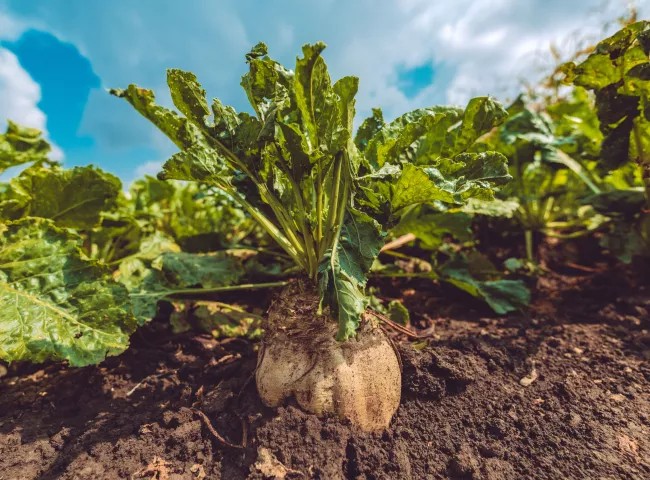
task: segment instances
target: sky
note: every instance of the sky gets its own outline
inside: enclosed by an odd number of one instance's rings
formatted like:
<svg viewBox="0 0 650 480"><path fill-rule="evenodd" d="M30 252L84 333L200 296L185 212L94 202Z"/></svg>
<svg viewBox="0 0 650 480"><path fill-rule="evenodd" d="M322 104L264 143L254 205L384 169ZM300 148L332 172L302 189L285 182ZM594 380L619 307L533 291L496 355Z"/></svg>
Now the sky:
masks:
<svg viewBox="0 0 650 480"><path fill-rule="evenodd" d="M373 107L381 107L388 120L414 108L439 104L465 104L471 96L492 95L505 102L519 92L523 81L536 81L552 63L549 51L551 43L567 55L579 44L596 41L616 29L616 17L626 14L627 0L185 0L0 0L0 130L5 128L7 118L43 130L53 145L52 158L62 160L66 167L93 164L119 176L126 185L143 174L156 174L165 160L176 151L174 145L122 100L107 95L106 88L125 87L132 82L155 91L160 104L172 106L165 83L167 67L193 71L212 98L216 97L239 110L250 110L239 81L246 68L244 54L261 39L269 46L269 55L292 69L302 45L322 40L329 46L323 53L333 79L346 75L360 76L360 89L357 98L357 120L366 117ZM650 0L638 0L639 18L650 18Z"/></svg>

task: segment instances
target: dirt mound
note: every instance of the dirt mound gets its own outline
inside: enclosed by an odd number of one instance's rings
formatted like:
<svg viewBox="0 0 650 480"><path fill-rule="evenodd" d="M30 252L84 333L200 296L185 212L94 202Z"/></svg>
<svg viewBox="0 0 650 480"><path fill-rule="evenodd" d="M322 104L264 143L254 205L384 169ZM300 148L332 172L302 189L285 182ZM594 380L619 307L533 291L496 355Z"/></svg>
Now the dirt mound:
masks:
<svg viewBox="0 0 650 480"><path fill-rule="evenodd" d="M530 315L494 319L478 306L461 320L431 315L429 346L402 344L403 402L389 429L381 434L364 434L337 419L319 419L290 405L276 410L265 408L256 394L253 378L257 345L243 340L217 340L201 335L172 335L163 322L154 322L141 333L127 352L96 367L70 370L60 365L11 367L0 383L0 479L104 479L127 478L184 479L221 478L231 480L248 478L469 479L650 478L650 327L648 291L637 285L633 297L622 297L611 282L616 276L552 277L541 278ZM435 298L436 291L423 292Z"/></svg>

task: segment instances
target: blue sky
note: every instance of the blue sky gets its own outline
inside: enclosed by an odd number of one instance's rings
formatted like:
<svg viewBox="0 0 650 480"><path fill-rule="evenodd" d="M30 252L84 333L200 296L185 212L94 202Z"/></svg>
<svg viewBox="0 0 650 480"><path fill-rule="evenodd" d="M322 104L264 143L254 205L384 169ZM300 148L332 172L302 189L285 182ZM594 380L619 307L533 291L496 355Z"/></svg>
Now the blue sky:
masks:
<svg viewBox="0 0 650 480"><path fill-rule="evenodd" d="M534 80L549 62L548 48L551 42L568 53L580 38L595 40L615 27L604 23L625 12L623 1L581 0L399 0L378 2L374 0L274 0L218 0L137 0L90 1L86 0L0 0L0 129L7 118L45 130L55 147L54 157L61 158L67 167L92 163L121 177L126 184L144 173L155 174L163 161L175 151L173 146L125 103L106 94L105 89L135 83L155 90L161 104L171 104L165 86L165 68L174 67L194 71L210 95L238 109L248 109L239 81L245 69L244 54L260 39L269 44L271 56L292 67L303 43L323 40L329 45L324 55L334 78L349 74L361 77L357 106L359 119L378 105L389 119L413 108L441 103L462 104L474 95L494 95L504 100L514 95L523 80ZM648 13L648 2L642 2L641 16Z"/></svg>

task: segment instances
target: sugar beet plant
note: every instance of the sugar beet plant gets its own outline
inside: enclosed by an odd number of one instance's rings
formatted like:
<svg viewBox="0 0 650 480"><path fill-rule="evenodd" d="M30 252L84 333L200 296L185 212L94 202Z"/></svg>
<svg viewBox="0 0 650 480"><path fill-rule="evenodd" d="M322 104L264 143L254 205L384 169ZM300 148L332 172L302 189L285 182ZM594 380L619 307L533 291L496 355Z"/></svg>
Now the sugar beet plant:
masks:
<svg viewBox="0 0 650 480"><path fill-rule="evenodd" d="M283 285L276 278L286 263L273 252L261 254L260 242L264 241L254 223L228 199L213 188L193 183L159 181L150 177L134 182L127 196L119 179L92 166L65 169L48 158L50 147L38 130L21 127L9 121L8 131L0 136L0 174L9 168L28 167L5 183L0 183L0 308L0 359L8 361L68 361L72 367L100 363L108 355L118 355L128 347L130 336L138 325L143 325L155 316L158 301L183 294L192 295L200 284L202 293ZM262 257L272 261L261 264Z"/></svg>
<svg viewBox="0 0 650 480"><path fill-rule="evenodd" d="M384 237L407 207L437 201L460 204L470 198L493 199L493 186L510 180L505 157L496 152L468 153L475 140L505 119L506 111L489 97L472 99L466 109L439 107L416 109L387 124L373 116L364 122L354 137L353 124L358 78L344 77L332 84L322 54L325 44L305 45L293 72L267 56L266 45L259 43L246 57L249 69L241 82L255 114L239 112L215 99L210 106L194 74L173 69L166 74L173 102L182 115L155 104L153 92L132 85L124 90L111 90L114 95L124 98L174 142L181 151L166 162L159 178L200 182L221 189L253 217L304 272L304 276L288 286L269 310L256 376L258 390L264 402L273 407L292 395L308 412L338 414L369 430L385 428L399 403L401 376L398 358L388 338L365 312L369 304L364 292L367 273L383 245Z"/></svg>
<svg viewBox="0 0 650 480"><path fill-rule="evenodd" d="M601 41L584 61L578 64L571 62L564 65L561 70L566 74L565 82L583 87L594 92L596 109L603 138L599 163L601 172L609 175L608 188L592 197L589 201L597 211L612 218L601 244L612 251L622 260L630 262L634 255L650 255L650 142L650 21L640 21L626 26L610 37Z"/></svg>

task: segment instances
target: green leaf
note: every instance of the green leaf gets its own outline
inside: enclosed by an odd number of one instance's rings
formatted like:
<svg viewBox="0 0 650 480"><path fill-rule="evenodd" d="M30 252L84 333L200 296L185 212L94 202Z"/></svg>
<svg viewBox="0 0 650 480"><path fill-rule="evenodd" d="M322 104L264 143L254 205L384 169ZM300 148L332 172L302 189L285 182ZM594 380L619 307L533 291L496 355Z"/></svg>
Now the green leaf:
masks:
<svg viewBox="0 0 650 480"><path fill-rule="evenodd" d="M328 252L319 267L320 280L319 284L323 306L329 306L332 316L338 319L339 324L338 339L345 340L353 336L369 301L363 293L363 289L366 284L366 275L378 255L383 244L383 236L380 226L369 216L354 209L349 209L347 220L342 229L335 249Z"/></svg>
<svg viewBox="0 0 650 480"><path fill-rule="evenodd" d="M321 96L322 90L326 90L329 80L321 54L326 47L325 43L319 42L313 45L307 44L302 47L303 58L297 58L295 72L295 93L297 106L301 114L303 126L312 149L317 149L319 144L319 133L317 114L319 110L323 114L322 108L326 99Z"/></svg>
<svg viewBox="0 0 650 480"><path fill-rule="evenodd" d="M342 271L345 275L354 280L356 284L362 287L366 284L366 273L370 270L384 243L384 235L379 224L366 214L354 209L349 208L347 220L342 228L338 244L338 260Z"/></svg>
<svg viewBox="0 0 650 480"><path fill-rule="evenodd" d="M133 256L143 260L148 261L152 261L154 260L164 253L170 253L179 252L180 248L170 237L163 233L156 230L154 233L147 237L143 238L140 244L138 253Z"/></svg>
<svg viewBox="0 0 650 480"><path fill-rule="evenodd" d="M159 175L160 180L173 180L198 181L216 186L221 186L227 183L230 176L229 170L218 150L208 149L198 145L195 145L175 154L163 165L163 171Z"/></svg>
<svg viewBox="0 0 650 480"><path fill-rule="evenodd" d="M462 122L460 127L457 131L456 138L452 148L443 149L442 154L447 157L465 152L475 143L477 139L502 123L507 118L508 113L501 104L491 97L478 97L470 100L464 112Z"/></svg>
<svg viewBox="0 0 650 480"><path fill-rule="evenodd" d="M372 111L373 115L365 119L357 131L354 140L356 146L360 152L364 152L371 139L384 127L384 120L382 111L378 108L373 108Z"/></svg>
<svg viewBox="0 0 650 480"><path fill-rule="evenodd" d="M590 196L583 201L589 204L598 212L605 215L621 215L634 216L640 212L645 202L645 198L643 190L639 189L622 189L618 190L614 190Z"/></svg>
<svg viewBox="0 0 650 480"><path fill-rule="evenodd" d="M217 338L246 338L252 340L259 340L263 333L260 327L260 317L251 314L237 307L216 302L196 302L191 309L178 310L171 315L170 322L175 333L179 333L191 330L210 334Z"/></svg>
<svg viewBox="0 0 650 480"><path fill-rule="evenodd" d="M223 253L201 255L181 252L166 252L152 262L152 268L148 268L144 262L136 258L123 262L120 266L117 280L127 286L133 305L133 309L140 325L144 324L153 318L156 313L158 301L193 287L198 292L202 289L207 289L231 285L241 280L245 272L242 264L237 258Z"/></svg>
<svg viewBox="0 0 650 480"><path fill-rule="evenodd" d="M0 175L9 168L27 163L34 162L38 163L43 162L52 163L47 160L47 156L50 152L51 148L48 142L42 138L42 131L35 129L21 126L7 119L7 128L5 133L0 135Z"/></svg>
<svg viewBox="0 0 650 480"><path fill-rule="evenodd" d="M440 168L406 165L393 190L392 203L391 207L394 213L407 206L438 201L449 203L462 203L472 197L488 200L495 198L492 185L505 183L512 178L507 170L505 156L495 152L484 152L458 155L453 165L447 164ZM442 173L446 170L454 172L446 176Z"/></svg>
<svg viewBox="0 0 650 480"><path fill-rule="evenodd" d="M401 325L406 326L410 323L410 314L408 310L400 301L394 300L389 303L388 308L388 315L391 320Z"/></svg>
<svg viewBox="0 0 650 480"><path fill-rule="evenodd" d="M130 185L129 190L130 195L133 200L135 211L141 211L146 210L156 204L167 200L171 198L175 190L173 183L160 180L151 176L145 175L144 179L139 179L135 181Z"/></svg>
<svg viewBox="0 0 650 480"><path fill-rule="evenodd" d="M185 288L195 286L200 286L204 288L210 288L235 284L244 276L244 268L239 259L230 255L221 253L205 254L193 254L181 252L169 252L162 255L154 262L152 266L163 273L170 284L174 285L178 288Z"/></svg>
<svg viewBox="0 0 650 480"><path fill-rule="evenodd" d="M502 200L497 198L487 201L475 198L470 198L467 203L460 208L460 211L472 215L483 215L497 217L512 218L519 207L519 202L513 198L506 200Z"/></svg>
<svg viewBox="0 0 650 480"><path fill-rule="evenodd" d="M43 168L31 168L25 171L18 177L11 180L4 199L0 205L0 215L11 220L15 220L26 216L48 218L54 220L58 226L83 230L92 228L99 223L101 211L109 210L114 204L122 187L120 179L91 166L86 167L77 167L68 170Z"/></svg>
<svg viewBox="0 0 650 480"><path fill-rule="evenodd" d="M266 44L262 42L258 42L251 50L246 56L246 61L249 62L257 58L264 56L268 54L268 49Z"/></svg>
<svg viewBox="0 0 650 480"><path fill-rule="evenodd" d="M637 161L642 164L650 164L650 155L647 151L650 146L650 133L647 127L648 103L650 96L650 81L646 79L650 63L647 50L650 27L650 21L641 21L626 26L610 37L600 42L589 56L581 64L569 63L564 65L562 69L566 75L565 81L594 91L600 127L604 137L602 148L602 164L605 169L617 168L628 162Z"/></svg>
<svg viewBox="0 0 650 480"><path fill-rule="evenodd" d="M49 221L41 219L27 219L0 226L0 304L4 305L0 312L0 357L7 361L29 360L36 363L51 360L68 360L72 366L82 366L99 363L108 355L116 355L127 349L129 337L137 325L130 311L128 295L125 288L111 280L109 271L96 263L85 259L80 249L81 238L57 228Z"/></svg>
<svg viewBox="0 0 650 480"><path fill-rule="evenodd" d="M205 144L205 138L198 128L185 118L179 116L176 112L156 104L153 91L140 88L135 85L130 85L126 90L118 89L110 89L109 93L119 98L123 98L129 102L138 112L151 122L180 148L188 148L198 143Z"/></svg>
<svg viewBox="0 0 650 480"><path fill-rule="evenodd" d="M471 223L471 216L464 213L452 213L446 212L419 214L410 214L403 217L398 225L391 230L392 236L398 236L412 233L420 242L420 247L429 250L437 250L444 242L445 236L449 235L454 237L459 242L464 243L472 240Z"/></svg>
<svg viewBox="0 0 650 480"><path fill-rule="evenodd" d="M387 163L397 164L404 159L410 146L420 138L433 129L435 125L445 118L445 114L428 109L419 109L403 115L389 124L383 126L368 143L364 153L371 166L375 169L380 169Z"/></svg>
<svg viewBox="0 0 650 480"><path fill-rule="evenodd" d="M205 126L205 117L211 114L208 103L205 97L205 91L198 82L194 74L177 69L169 69L167 72L167 83L169 87L173 103L183 115L201 128Z"/></svg>
<svg viewBox="0 0 650 480"><path fill-rule="evenodd" d="M475 252L469 255L458 254L441 267L439 272L443 280L454 285L475 297L482 298L495 312L500 315L523 308L529 304L531 296L530 292L523 282L519 280L489 279L499 274L495 267L483 256Z"/></svg>

